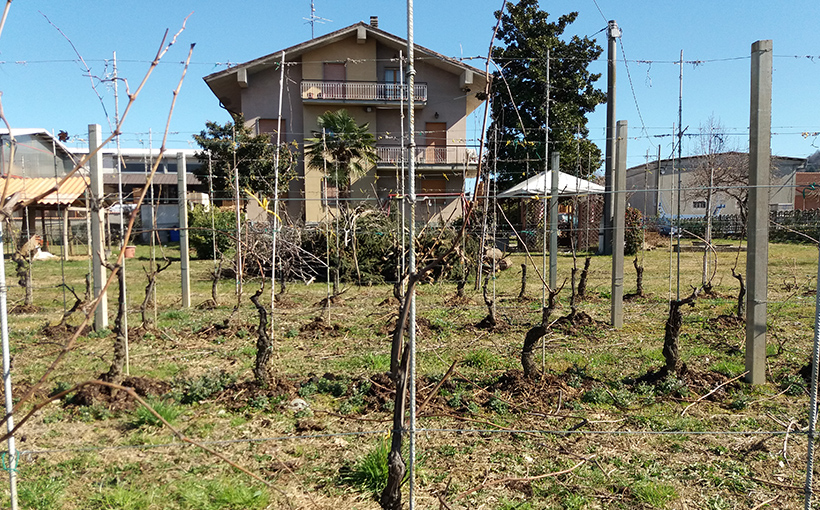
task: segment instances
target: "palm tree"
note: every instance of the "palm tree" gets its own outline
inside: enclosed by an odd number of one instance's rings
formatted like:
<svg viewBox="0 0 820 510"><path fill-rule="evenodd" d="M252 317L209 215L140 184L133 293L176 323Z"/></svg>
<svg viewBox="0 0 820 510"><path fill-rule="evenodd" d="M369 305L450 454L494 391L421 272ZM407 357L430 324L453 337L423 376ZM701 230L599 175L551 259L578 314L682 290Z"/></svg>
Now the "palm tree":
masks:
<svg viewBox="0 0 820 510"><path fill-rule="evenodd" d="M349 198L351 180L365 173L369 165L375 163L378 159L375 148L375 136L368 131L370 124L357 125L354 119L345 109L334 112L328 111L318 117L318 123L319 129L313 131L314 137L307 140L306 154L310 165L317 168L323 168L325 163L333 164L332 168L328 167L328 181L337 187L338 193L341 198Z"/></svg>

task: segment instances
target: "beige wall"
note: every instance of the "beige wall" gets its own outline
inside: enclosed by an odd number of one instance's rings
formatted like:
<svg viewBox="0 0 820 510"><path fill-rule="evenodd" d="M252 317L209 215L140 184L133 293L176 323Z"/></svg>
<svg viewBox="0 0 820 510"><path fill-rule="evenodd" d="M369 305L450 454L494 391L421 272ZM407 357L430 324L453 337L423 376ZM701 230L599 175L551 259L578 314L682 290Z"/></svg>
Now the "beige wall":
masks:
<svg viewBox="0 0 820 510"><path fill-rule="evenodd" d="M323 80L323 63L327 62L346 63L346 80L351 81L377 81L377 69L375 61L376 47L376 41L371 38L362 44L358 43L355 34L332 45L325 46L306 53L302 56L303 68L303 80Z"/></svg>

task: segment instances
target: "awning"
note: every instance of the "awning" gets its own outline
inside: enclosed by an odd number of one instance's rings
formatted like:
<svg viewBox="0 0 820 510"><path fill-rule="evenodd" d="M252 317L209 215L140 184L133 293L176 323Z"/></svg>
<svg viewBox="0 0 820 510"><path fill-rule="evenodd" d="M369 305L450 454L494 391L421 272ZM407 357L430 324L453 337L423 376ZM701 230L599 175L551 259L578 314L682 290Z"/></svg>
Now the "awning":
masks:
<svg viewBox="0 0 820 510"><path fill-rule="evenodd" d="M60 179L52 177L42 178L27 178L12 176L9 182L7 196L20 192L17 198L18 202L30 200L42 195L52 189L59 183ZM37 201L36 205L71 205L84 193L88 185L85 176L73 176L68 179L55 191L50 193ZM0 177L0 195L6 184L6 177Z"/></svg>
<svg viewBox="0 0 820 510"><path fill-rule="evenodd" d="M546 171L538 174L498 194L496 198L512 198L542 196L547 196L551 194L552 180L552 171ZM587 194L601 194L605 192L605 188L592 182L563 172L559 172L558 192L559 196L567 196Z"/></svg>

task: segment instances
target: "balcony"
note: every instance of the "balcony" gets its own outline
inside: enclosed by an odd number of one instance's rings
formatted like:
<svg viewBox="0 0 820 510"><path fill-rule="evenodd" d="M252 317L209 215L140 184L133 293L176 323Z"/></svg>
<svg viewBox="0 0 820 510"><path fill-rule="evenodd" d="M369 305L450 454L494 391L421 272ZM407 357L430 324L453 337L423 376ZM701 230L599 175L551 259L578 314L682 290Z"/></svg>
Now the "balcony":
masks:
<svg viewBox="0 0 820 510"><path fill-rule="evenodd" d="M346 81L342 82L334 81L302 81L300 88L302 101L318 104L354 103L365 104L374 104L400 106L403 100L407 101L407 87L395 83L363 82ZM415 102L422 106L427 103L427 83L416 83L414 86Z"/></svg>
<svg viewBox="0 0 820 510"><path fill-rule="evenodd" d="M467 163L472 164L477 163L477 157L474 150L462 147L417 146L415 149L415 164L430 165L463 164ZM405 150L400 147L393 146L389 147L377 147L377 154L379 158L378 165L396 165L401 163Z"/></svg>

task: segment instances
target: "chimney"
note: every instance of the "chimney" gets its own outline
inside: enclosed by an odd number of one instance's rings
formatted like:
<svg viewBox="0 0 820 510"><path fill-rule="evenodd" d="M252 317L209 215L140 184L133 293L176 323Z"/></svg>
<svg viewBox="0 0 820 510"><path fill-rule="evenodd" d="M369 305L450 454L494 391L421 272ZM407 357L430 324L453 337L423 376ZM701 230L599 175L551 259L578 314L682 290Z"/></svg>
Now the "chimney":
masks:
<svg viewBox="0 0 820 510"><path fill-rule="evenodd" d="M375 28L378 28L378 16L370 16L370 25Z"/></svg>

